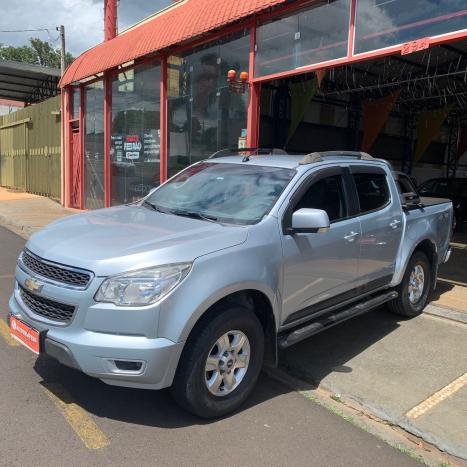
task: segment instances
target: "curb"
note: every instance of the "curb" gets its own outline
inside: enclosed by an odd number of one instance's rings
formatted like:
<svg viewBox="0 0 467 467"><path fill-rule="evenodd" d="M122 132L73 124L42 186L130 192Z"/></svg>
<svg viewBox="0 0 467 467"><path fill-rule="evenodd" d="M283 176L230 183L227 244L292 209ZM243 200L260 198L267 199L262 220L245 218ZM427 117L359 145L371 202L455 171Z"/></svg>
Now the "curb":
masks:
<svg viewBox="0 0 467 467"><path fill-rule="evenodd" d="M454 309L446 308L428 304L423 311L423 313L456 322L458 323L467 324L467 313L458 311Z"/></svg>
<svg viewBox="0 0 467 467"><path fill-rule="evenodd" d="M21 224L13 221L5 216L0 214L0 226L4 227L16 234L27 240L28 240L30 236L34 233L34 229L32 227Z"/></svg>
<svg viewBox="0 0 467 467"><path fill-rule="evenodd" d="M453 248L462 250L466 250L467 248L467 244L460 243L454 242L450 242L450 246Z"/></svg>
<svg viewBox="0 0 467 467"><path fill-rule="evenodd" d="M424 465L435 466L445 465L456 466L465 465L463 458L458 457L449 450L442 450L435 444L438 440L405 423L403 419L398 420L381 410L374 408L347 394L343 395L321 384L317 387L299 377L290 374L282 368L267 368L262 371L270 377L287 386L306 398L339 416L360 429L369 433Z"/></svg>

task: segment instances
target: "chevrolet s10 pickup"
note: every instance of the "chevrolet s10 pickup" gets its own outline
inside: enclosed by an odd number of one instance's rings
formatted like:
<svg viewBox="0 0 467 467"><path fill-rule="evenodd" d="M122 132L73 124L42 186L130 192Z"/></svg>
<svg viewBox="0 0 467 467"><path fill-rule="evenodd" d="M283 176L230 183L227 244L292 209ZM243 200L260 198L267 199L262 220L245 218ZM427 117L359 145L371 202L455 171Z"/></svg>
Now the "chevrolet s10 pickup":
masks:
<svg viewBox="0 0 467 467"><path fill-rule="evenodd" d="M277 154L273 151L243 150L239 153L224 150L183 170L136 203L82 213L54 222L30 238L17 261L15 288L9 303L10 332L36 353L45 353L66 365L112 385L152 389L170 388L177 403L200 417L218 417L237 409L250 394L264 365L276 365L278 351L348 319L386 304L394 312L408 318L421 314L436 284L438 266L449 259L453 212L450 200L418 197L409 178L394 171L388 162L355 152L327 152L298 155Z"/></svg>

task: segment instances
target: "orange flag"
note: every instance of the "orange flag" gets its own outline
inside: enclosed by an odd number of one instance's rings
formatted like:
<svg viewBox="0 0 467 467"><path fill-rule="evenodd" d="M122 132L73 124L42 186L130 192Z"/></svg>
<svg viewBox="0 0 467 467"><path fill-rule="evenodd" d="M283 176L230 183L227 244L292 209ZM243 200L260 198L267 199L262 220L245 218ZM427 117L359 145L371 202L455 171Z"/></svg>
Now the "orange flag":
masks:
<svg viewBox="0 0 467 467"><path fill-rule="evenodd" d="M324 78L325 77L327 73L327 69L319 69L321 70L316 70L316 72L315 72L318 82L318 86L321 86L321 83Z"/></svg>
<svg viewBox="0 0 467 467"><path fill-rule="evenodd" d="M429 111L422 112L418 115L416 127L417 131L417 143L415 153L414 161L417 162L421 159L434 137L437 136L442 126L450 111L452 106L448 106L443 108Z"/></svg>
<svg viewBox="0 0 467 467"><path fill-rule="evenodd" d="M398 90L383 98L370 101L366 101L363 105L363 138L361 146L361 150L365 152L369 152L377 137L384 127L392 109L400 94L400 90Z"/></svg>

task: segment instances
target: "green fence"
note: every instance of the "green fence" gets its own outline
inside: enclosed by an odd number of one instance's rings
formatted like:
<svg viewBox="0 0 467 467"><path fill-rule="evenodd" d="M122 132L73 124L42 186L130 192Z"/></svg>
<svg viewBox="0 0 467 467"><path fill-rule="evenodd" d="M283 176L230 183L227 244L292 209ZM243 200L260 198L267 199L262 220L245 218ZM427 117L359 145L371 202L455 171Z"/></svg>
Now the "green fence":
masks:
<svg viewBox="0 0 467 467"><path fill-rule="evenodd" d="M0 117L0 186L18 189L58 199L60 198L61 188L60 136L61 132L60 111L60 95L40 103L33 105L4 116Z"/></svg>

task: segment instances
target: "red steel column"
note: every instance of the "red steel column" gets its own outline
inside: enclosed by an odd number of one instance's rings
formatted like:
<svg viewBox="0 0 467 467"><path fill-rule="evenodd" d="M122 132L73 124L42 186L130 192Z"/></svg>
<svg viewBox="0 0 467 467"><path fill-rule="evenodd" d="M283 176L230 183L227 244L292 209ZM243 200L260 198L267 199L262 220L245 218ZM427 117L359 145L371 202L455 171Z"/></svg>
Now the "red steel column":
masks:
<svg viewBox="0 0 467 467"><path fill-rule="evenodd" d="M74 101L74 94L76 91L76 87L68 87L65 96L65 106L66 110L64 115L65 121L64 125L65 129L65 149L64 149L66 157L65 162L65 203L66 207L70 207L71 203L73 184L72 176L73 158L73 144L72 131L70 122L73 118L73 110L72 106Z"/></svg>
<svg viewBox="0 0 467 467"><path fill-rule="evenodd" d="M259 141L259 130L260 108L260 83L253 83L255 63L256 45L256 23L255 21L250 30L250 40L249 63L249 96L247 116L247 148L254 148L258 147Z"/></svg>
<svg viewBox="0 0 467 467"><path fill-rule="evenodd" d="M61 119L61 197L60 201L63 206L68 207L67 202L67 196L66 191L68 187L66 182L67 180L67 162L69 155L69 151L66 150L68 138L68 134L67 127L69 127L69 118L67 108L68 99L66 99L66 96L69 92L67 88L61 88L61 114L60 112Z"/></svg>
<svg viewBox="0 0 467 467"><path fill-rule="evenodd" d="M116 37L117 33L117 0L104 0L104 40L107 41Z"/></svg>
<svg viewBox="0 0 467 467"><path fill-rule="evenodd" d="M160 184L164 183L167 179L168 167L168 140L169 136L168 121L168 105L167 82L167 57L163 57L161 61L160 86Z"/></svg>
<svg viewBox="0 0 467 467"><path fill-rule="evenodd" d="M80 189L81 193L80 200L80 210L85 208L84 194L85 196L85 134L86 130L85 125L85 99L86 87L82 85L80 87L80 101L79 124L79 130L80 140L81 156L80 177L81 185Z"/></svg>
<svg viewBox="0 0 467 467"><path fill-rule="evenodd" d="M110 159L111 139L112 101L112 80L110 74L105 72L104 83L104 203L105 207L110 207L111 201L111 163Z"/></svg>

